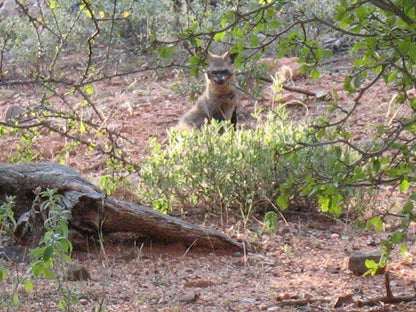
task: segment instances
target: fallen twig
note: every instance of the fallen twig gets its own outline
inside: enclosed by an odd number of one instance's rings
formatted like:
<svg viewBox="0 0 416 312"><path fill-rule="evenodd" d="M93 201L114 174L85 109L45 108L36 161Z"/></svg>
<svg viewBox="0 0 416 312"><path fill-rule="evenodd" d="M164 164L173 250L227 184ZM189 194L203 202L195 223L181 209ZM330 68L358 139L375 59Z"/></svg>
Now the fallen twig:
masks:
<svg viewBox="0 0 416 312"><path fill-rule="evenodd" d="M371 306L376 305L381 303L394 304L407 302L416 301L416 295L411 295L413 296L402 296L392 297L390 298L387 296L378 297L370 299L363 301L360 300L356 302L356 303L358 307L367 306Z"/></svg>
<svg viewBox="0 0 416 312"><path fill-rule="evenodd" d="M339 307L346 304L354 304L359 307L368 306L372 306L377 305L381 303L390 304L404 303L407 302L416 301L416 294L408 296L394 296L391 290L390 281L390 277L388 271L385 274L385 279L386 295L365 300L352 300L352 295L342 296L344 297L339 297L334 306L335 307ZM295 299L283 300L276 303L281 306L304 306L315 303L328 303L332 300L324 299L315 299L308 297L309 298Z"/></svg>
<svg viewBox="0 0 416 312"><path fill-rule="evenodd" d="M282 84L282 88L285 90L289 91L303 94L308 96L312 96L317 98L319 99L328 100L332 98L330 92L323 92L321 91L315 92L308 90L296 87L285 85L287 84ZM265 77L260 77L260 80L270 83L273 83L273 79Z"/></svg>
<svg viewBox="0 0 416 312"><path fill-rule="evenodd" d="M390 279L389 273L388 270L385 274L385 278L386 296L379 297L373 298L363 301L357 301L357 306L359 307L366 306L370 306L379 304L380 302L389 304L393 304L407 302L416 301L416 294L409 296L394 296L391 290Z"/></svg>

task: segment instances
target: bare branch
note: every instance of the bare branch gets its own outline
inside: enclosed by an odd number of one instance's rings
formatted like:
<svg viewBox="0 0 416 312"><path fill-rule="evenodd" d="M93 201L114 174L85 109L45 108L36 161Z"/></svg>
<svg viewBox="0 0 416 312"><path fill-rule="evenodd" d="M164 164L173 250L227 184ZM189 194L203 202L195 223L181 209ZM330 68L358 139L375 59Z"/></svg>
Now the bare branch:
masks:
<svg viewBox="0 0 416 312"><path fill-rule="evenodd" d="M382 10L385 11L392 13L403 20L404 21L409 25L413 25L415 22L390 0L368 0L368 1Z"/></svg>

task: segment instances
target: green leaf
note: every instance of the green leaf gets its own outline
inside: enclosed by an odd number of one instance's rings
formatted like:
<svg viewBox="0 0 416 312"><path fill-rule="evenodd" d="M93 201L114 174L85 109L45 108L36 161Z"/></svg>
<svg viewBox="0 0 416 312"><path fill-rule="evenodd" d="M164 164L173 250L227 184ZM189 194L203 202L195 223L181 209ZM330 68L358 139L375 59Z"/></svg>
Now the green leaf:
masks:
<svg viewBox="0 0 416 312"><path fill-rule="evenodd" d="M23 284L25 288L26 291L29 292L33 290L34 288L33 283L30 281L25 281Z"/></svg>
<svg viewBox="0 0 416 312"><path fill-rule="evenodd" d="M49 246L44 249L42 257L43 261L45 261L45 262L49 260L53 254L53 248L50 246Z"/></svg>
<svg viewBox="0 0 416 312"><path fill-rule="evenodd" d="M253 47L258 46L260 42L257 36L258 35L255 35L253 34L250 39L250 46Z"/></svg>
<svg viewBox="0 0 416 312"><path fill-rule="evenodd" d="M403 256L401 257L405 257L408 256L409 252L408 253L408 248L406 244L402 244L400 247L400 254Z"/></svg>
<svg viewBox="0 0 416 312"><path fill-rule="evenodd" d="M397 76L397 72L393 72L387 77L386 82L389 83L393 82L396 78Z"/></svg>
<svg viewBox="0 0 416 312"><path fill-rule="evenodd" d="M46 267L43 267L42 272L43 276L48 279L55 279L55 275L52 270Z"/></svg>
<svg viewBox="0 0 416 312"><path fill-rule="evenodd" d="M274 0L258 0L259 4L261 5L265 5L270 3Z"/></svg>
<svg viewBox="0 0 416 312"><path fill-rule="evenodd" d="M30 251L30 255L32 257L30 258L37 259L41 258L43 254L46 247L40 247L36 248Z"/></svg>
<svg viewBox="0 0 416 312"><path fill-rule="evenodd" d="M336 202L333 197L331 200L330 209L330 211L334 216L339 217L341 214L341 208L337 200Z"/></svg>
<svg viewBox="0 0 416 312"><path fill-rule="evenodd" d="M165 47L159 46L158 49L159 56L165 59L171 59L174 51L175 51L175 47L173 46L167 46Z"/></svg>
<svg viewBox="0 0 416 312"><path fill-rule="evenodd" d="M84 11L88 18L92 19L92 14L90 10L85 9Z"/></svg>
<svg viewBox="0 0 416 312"><path fill-rule="evenodd" d="M378 263L373 260L367 259L365 261L365 266L370 270L363 275L366 275L371 274L373 276L375 275L380 266Z"/></svg>
<svg viewBox="0 0 416 312"><path fill-rule="evenodd" d="M41 275L44 265L45 264L41 261L37 261L31 264L31 266L30 270L31 270L33 274L37 277Z"/></svg>
<svg viewBox="0 0 416 312"><path fill-rule="evenodd" d="M282 25L282 23L276 20L272 20L274 21L270 21L266 24L273 29L276 29Z"/></svg>
<svg viewBox="0 0 416 312"><path fill-rule="evenodd" d="M374 227L374 230L377 232L381 232L383 229L383 223L384 223L382 218L377 216L373 216L370 220L367 221L367 227L369 228Z"/></svg>
<svg viewBox="0 0 416 312"><path fill-rule="evenodd" d="M72 256L66 255L68 254L65 254L61 255L62 259L67 263L72 263L73 261L71 257Z"/></svg>
<svg viewBox="0 0 416 312"><path fill-rule="evenodd" d="M373 159L373 169L376 173L377 172L380 170L381 166L380 160L378 159Z"/></svg>
<svg viewBox="0 0 416 312"><path fill-rule="evenodd" d="M357 16L360 20L365 19L368 15L368 10L366 6L365 5L361 5L356 7L355 12L357 15Z"/></svg>
<svg viewBox="0 0 416 312"><path fill-rule="evenodd" d="M314 79L318 79L320 76L320 72L315 68L314 68L311 73L311 77Z"/></svg>
<svg viewBox="0 0 416 312"><path fill-rule="evenodd" d="M320 203L321 211L325 212L329 211L330 198L326 196L320 196L318 200L319 205Z"/></svg>
<svg viewBox="0 0 416 312"><path fill-rule="evenodd" d="M12 303L15 307L16 306L20 305L20 302L19 297L17 292L15 292L12 296Z"/></svg>
<svg viewBox="0 0 416 312"><path fill-rule="evenodd" d="M71 251L72 249L72 245L68 238L63 238L59 240L58 243L61 250L66 253Z"/></svg>
<svg viewBox="0 0 416 312"><path fill-rule="evenodd" d="M6 278L7 274L7 273L6 269L2 268L0 268L0 280L2 280Z"/></svg>
<svg viewBox="0 0 416 312"><path fill-rule="evenodd" d="M189 58L189 60L190 64L194 65L198 65L199 64L201 60L200 57L196 56L193 56Z"/></svg>
<svg viewBox="0 0 416 312"><path fill-rule="evenodd" d="M318 140L319 139L323 138L326 133L326 128L323 128L319 130L316 135L317 135Z"/></svg>
<svg viewBox="0 0 416 312"><path fill-rule="evenodd" d="M402 214L408 214L408 215L412 213L414 209L414 207L413 203L409 201L410 202L408 202L404 205L402 210Z"/></svg>
<svg viewBox="0 0 416 312"><path fill-rule="evenodd" d="M79 130L81 134L86 132L87 128L85 123L83 122L80 123L80 128Z"/></svg>
<svg viewBox="0 0 416 312"><path fill-rule="evenodd" d="M416 58L416 44L410 41L406 41L407 45L406 46L406 50L404 51L408 51L408 53L411 59L415 60Z"/></svg>
<svg viewBox="0 0 416 312"><path fill-rule="evenodd" d="M214 35L214 41L220 41L225 39L226 33L227 32L220 32Z"/></svg>
<svg viewBox="0 0 416 312"><path fill-rule="evenodd" d="M91 85L85 85L84 87L84 91L88 94L86 95L92 95L94 91L94 87Z"/></svg>
<svg viewBox="0 0 416 312"><path fill-rule="evenodd" d="M58 304L58 308L62 310L66 310L68 307L67 301L65 299L61 299L63 300L60 300Z"/></svg>
<svg viewBox="0 0 416 312"><path fill-rule="evenodd" d="M350 132L344 131L346 132L341 132L340 135L341 136L346 139L350 139L352 136Z"/></svg>
<svg viewBox="0 0 416 312"><path fill-rule="evenodd" d="M153 42L157 41L157 37L155 33L152 33L149 37L149 41L153 43Z"/></svg>
<svg viewBox="0 0 416 312"><path fill-rule="evenodd" d="M352 77L348 76L350 77L345 78L344 83L344 89L349 92L353 92L357 89L353 87L352 82Z"/></svg>
<svg viewBox="0 0 416 312"><path fill-rule="evenodd" d="M243 36L244 33L243 32L240 28L236 27L233 27L231 31L231 34L236 37L240 37Z"/></svg>
<svg viewBox="0 0 416 312"><path fill-rule="evenodd" d="M399 185L399 190L402 192L404 192L408 190L410 185L407 179L403 179Z"/></svg>
<svg viewBox="0 0 416 312"><path fill-rule="evenodd" d="M264 227L267 232L271 234L273 234L277 232L278 228L278 215L277 213L273 211L270 211L266 213L264 217Z"/></svg>
<svg viewBox="0 0 416 312"><path fill-rule="evenodd" d="M60 7L59 3L57 2L59 1L53 0L48 0L47 3L48 7L53 10L54 9L56 9Z"/></svg>
<svg viewBox="0 0 416 312"><path fill-rule="evenodd" d="M390 240L393 244L397 244L403 240L403 233L401 232L396 232L391 236Z"/></svg>
<svg viewBox="0 0 416 312"><path fill-rule="evenodd" d="M227 21L228 21L227 17L225 17L220 21L220 25L223 29L224 28L227 26Z"/></svg>
<svg viewBox="0 0 416 312"><path fill-rule="evenodd" d="M286 210L288 207L288 194L286 193L284 193L277 197L276 203L282 210Z"/></svg>

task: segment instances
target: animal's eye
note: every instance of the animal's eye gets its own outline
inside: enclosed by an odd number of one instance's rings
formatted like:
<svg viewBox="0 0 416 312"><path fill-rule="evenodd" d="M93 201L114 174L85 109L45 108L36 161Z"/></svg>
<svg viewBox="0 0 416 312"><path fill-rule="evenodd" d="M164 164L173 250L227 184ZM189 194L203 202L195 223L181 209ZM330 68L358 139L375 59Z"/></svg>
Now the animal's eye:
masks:
<svg viewBox="0 0 416 312"><path fill-rule="evenodd" d="M229 76L232 74L227 70L220 70L218 71L213 71L212 74L218 76Z"/></svg>
<svg viewBox="0 0 416 312"><path fill-rule="evenodd" d="M209 72L209 76L214 77L212 76L221 77L227 77L231 76L231 72L227 70L214 70L216 71L211 71Z"/></svg>

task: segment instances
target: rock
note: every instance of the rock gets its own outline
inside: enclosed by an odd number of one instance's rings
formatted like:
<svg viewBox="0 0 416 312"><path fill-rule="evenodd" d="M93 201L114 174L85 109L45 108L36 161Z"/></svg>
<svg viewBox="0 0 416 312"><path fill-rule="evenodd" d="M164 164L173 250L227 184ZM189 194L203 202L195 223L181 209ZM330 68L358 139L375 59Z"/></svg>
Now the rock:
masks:
<svg viewBox="0 0 416 312"><path fill-rule="evenodd" d="M199 299L200 295L199 293L189 293L181 296L177 296L175 301L180 302L189 303L193 303L197 301Z"/></svg>
<svg viewBox="0 0 416 312"><path fill-rule="evenodd" d="M6 122L9 123L21 119L22 117L26 112L26 110L25 110L19 106L15 105L6 105L3 110L3 111L0 115L0 121Z"/></svg>
<svg viewBox="0 0 416 312"><path fill-rule="evenodd" d="M131 261L139 257L139 249L137 248L132 248L126 252L122 255L119 257L127 262Z"/></svg>
<svg viewBox="0 0 416 312"><path fill-rule="evenodd" d="M19 246L10 246L8 247L0 247L0 259L5 259L12 262L19 263L28 263L29 261L29 255L28 253L29 251L27 247Z"/></svg>
<svg viewBox="0 0 416 312"><path fill-rule="evenodd" d="M86 281L91 279L91 276L87 269L85 267L81 267L71 266L68 271L67 275L67 279L71 281Z"/></svg>
<svg viewBox="0 0 416 312"><path fill-rule="evenodd" d="M354 303L353 296L352 294L349 294L345 295L338 297L336 301L333 306L335 308L339 308L346 305L349 305Z"/></svg>
<svg viewBox="0 0 416 312"><path fill-rule="evenodd" d="M351 254L349 258L348 269L352 271L356 276L363 275L366 271L367 273L368 269L365 264L366 259L367 260L373 260L378 263L379 262L381 257L381 253L379 252L367 253L359 253L361 252L357 253ZM385 268L379 268L376 273L377 274L382 274L385 272Z"/></svg>
<svg viewBox="0 0 416 312"><path fill-rule="evenodd" d="M257 301L257 300L253 298L243 297L241 299L240 297L240 302L247 303L256 303Z"/></svg>

